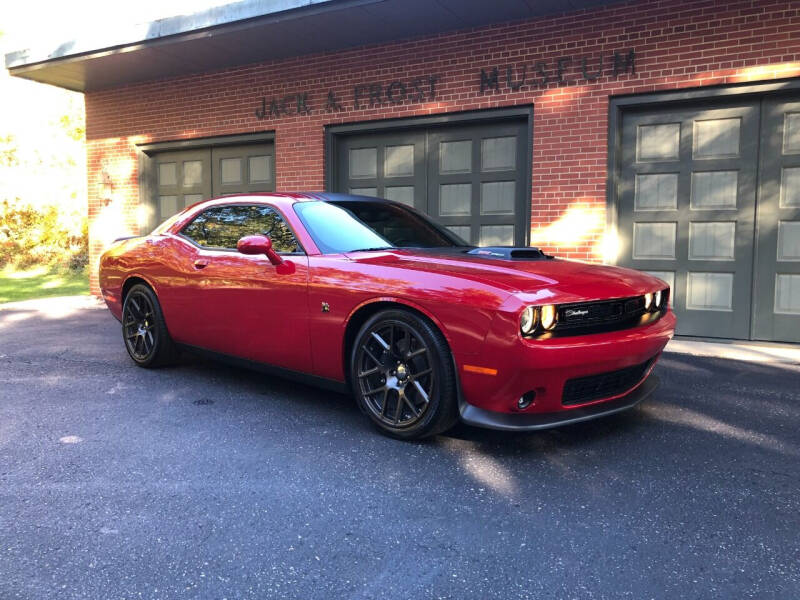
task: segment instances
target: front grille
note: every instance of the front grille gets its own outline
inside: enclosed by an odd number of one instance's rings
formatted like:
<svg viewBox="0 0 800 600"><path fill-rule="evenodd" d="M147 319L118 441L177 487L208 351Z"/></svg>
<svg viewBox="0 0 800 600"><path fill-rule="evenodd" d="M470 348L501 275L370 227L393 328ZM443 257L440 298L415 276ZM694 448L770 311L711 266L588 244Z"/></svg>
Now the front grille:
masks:
<svg viewBox="0 0 800 600"><path fill-rule="evenodd" d="M565 383L562 396L562 405L568 406L580 404L611 397L623 394L640 382L655 359L651 359L641 364L614 371L588 376L570 379Z"/></svg>
<svg viewBox="0 0 800 600"><path fill-rule="evenodd" d="M653 313L646 313L643 296L617 299L560 305L558 309L558 323L553 333L556 336L571 336L620 330L646 323L659 318L665 310L668 302L668 290L663 296L660 310Z"/></svg>

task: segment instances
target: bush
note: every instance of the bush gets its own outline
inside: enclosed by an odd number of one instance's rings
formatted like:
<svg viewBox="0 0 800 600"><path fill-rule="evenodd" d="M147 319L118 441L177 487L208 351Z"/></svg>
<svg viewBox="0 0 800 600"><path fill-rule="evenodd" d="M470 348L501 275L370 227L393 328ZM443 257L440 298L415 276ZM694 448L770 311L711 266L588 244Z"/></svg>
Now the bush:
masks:
<svg viewBox="0 0 800 600"><path fill-rule="evenodd" d="M64 217L56 206L35 207L29 204L4 200L0 206L0 268L11 266L15 268L24 269L36 265L42 265L79 270L84 269L88 263L88 224L85 217L79 218L79 226L70 226L64 222Z"/></svg>

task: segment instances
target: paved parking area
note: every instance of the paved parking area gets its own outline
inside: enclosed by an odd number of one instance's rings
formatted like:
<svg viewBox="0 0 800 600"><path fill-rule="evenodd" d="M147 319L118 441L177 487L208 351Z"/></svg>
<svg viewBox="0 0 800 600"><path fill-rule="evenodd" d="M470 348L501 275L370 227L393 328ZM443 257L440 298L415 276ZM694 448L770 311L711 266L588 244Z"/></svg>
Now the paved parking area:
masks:
<svg viewBox="0 0 800 600"><path fill-rule="evenodd" d="M193 358L170 370L148 371L134 367L123 350L117 322L103 309L49 303L0 311L0 599L57 598L499 598L800 598L800 366L755 364L674 354L665 355L657 369L663 387L648 404L624 415L546 432L514 435L462 427L423 444L402 443L377 435L347 397Z"/></svg>

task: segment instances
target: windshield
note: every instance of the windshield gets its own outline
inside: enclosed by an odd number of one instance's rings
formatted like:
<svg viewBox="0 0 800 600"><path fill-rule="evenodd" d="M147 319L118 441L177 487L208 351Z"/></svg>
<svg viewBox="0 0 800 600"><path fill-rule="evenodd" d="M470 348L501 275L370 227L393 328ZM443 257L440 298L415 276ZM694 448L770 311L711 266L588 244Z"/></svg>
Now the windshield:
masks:
<svg viewBox="0 0 800 600"><path fill-rule="evenodd" d="M296 211L322 253L340 253L361 250L374 250L397 247L410 247L421 248L469 246L465 241L421 214L402 205L376 200L365 199L323 202L302 202L294 205Z"/></svg>

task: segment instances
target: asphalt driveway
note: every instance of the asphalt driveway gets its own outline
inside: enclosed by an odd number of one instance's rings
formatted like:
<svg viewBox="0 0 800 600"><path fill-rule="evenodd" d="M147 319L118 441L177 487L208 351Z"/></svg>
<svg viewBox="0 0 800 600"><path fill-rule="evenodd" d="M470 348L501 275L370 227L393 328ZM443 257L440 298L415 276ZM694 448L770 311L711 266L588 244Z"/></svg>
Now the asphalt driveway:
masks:
<svg viewBox="0 0 800 600"><path fill-rule="evenodd" d="M118 323L104 309L63 307L51 302L42 309L0 310L0 598L304 598L800 598L800 367L762 365L670 354L656 367L664 385L644 407L620 416L546 432L512 435L463 427L418 445L394 441L377 434L347 397L194 358L175 368L150 372L133 366L122 346Z"/></svg>

